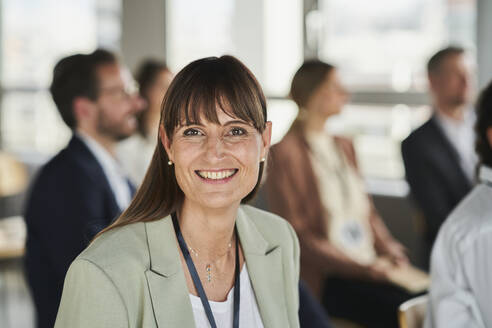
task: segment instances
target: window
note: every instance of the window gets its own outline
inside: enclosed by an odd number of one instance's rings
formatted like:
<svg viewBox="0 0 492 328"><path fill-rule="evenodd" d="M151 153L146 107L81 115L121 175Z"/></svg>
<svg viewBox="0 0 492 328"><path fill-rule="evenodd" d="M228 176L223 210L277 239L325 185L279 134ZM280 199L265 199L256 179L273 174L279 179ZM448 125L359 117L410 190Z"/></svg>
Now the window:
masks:
<svg viewBox="0 0 492 328"><path fill-rule="evenodd" d="M331 129L354 138L355 143L363 175L368 178L400 180L405 176L400 151L400 143L413 129L423 123L430 116L429 100L427 95L426 64L429 57L436 51L450 44L461 45L470 51L471 57L475 54L475 29L476 4L474 0L403 0L399 1L385 0L368 2L364 0L319 0L316 7L306 15L307 46L313 48L320 59L334 64L339 68L342 78L352 94L352 102L341 116L332 120L328 124Z"/></svg>
<svg viewBox="0 0 492 328"><path fill-rule="evenodd" d="M402 0L398 1L384 0L370 2L362 0L320 0L320 9L317 14L322 16L322 38L319 54L321 58L339 65L348 85L354 90L378 90L399 92L416 91L425 91L426 85L425 63L433 53L449 43L461 45L475 52L475 2L471 0Z"/></svg>
<svg viewBox="0 0 492 328"><path fill-rule="evenodd" d="M166 35L167 61L172 70L176 72L193 60L208 56L218 56L229 54L236 56L248 66L259 80L269 101L269 117L273 123L273 138L276 142L285 134L297 110L290 101L286 100L292 76L303 60L302 35L303 31L302 24L303 2L299 0L233 0L214 0L210 1L192 0L167 0Z"/></svg>
<svg viewBox="0 0 492 328"><path fill-rule="evenodd" d="M64 145L70 136L70 132L61 119L47 90L51 81L53 66L63 56L78 52L89 52L100 46L117 49L120 37L120 0L97 1L93 0L72 0L68 1L46 0L3 0L1 13L2 27L2 43L0 55L1 67L2 94L0 112L0 147L15 153L34 152L52 154Z"/></svg>

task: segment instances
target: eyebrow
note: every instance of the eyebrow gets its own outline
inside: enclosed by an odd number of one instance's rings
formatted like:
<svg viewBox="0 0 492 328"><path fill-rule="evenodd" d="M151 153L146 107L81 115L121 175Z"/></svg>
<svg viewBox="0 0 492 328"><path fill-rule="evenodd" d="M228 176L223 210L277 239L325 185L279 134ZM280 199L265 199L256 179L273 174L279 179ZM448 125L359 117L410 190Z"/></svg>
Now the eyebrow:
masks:
<svg viewBox="0 0 492 328"><path fill-rule="evenodd" d="M252 125L247 122L242 120L233 120L225 122L223 125L220 126L227 126L237 124L241 124L250 126ZM203 127L205 125L200 122L190 122L190 124L188 125L184 124L179 126L184 127L195 125Z"/></svg>
<svg viewBox="0 0 492 328"><path fill-rule="evenodd" d="M232 120L227 122L222 126L227 126L237 124L251 125L248 122L240 120Z"/></svg>

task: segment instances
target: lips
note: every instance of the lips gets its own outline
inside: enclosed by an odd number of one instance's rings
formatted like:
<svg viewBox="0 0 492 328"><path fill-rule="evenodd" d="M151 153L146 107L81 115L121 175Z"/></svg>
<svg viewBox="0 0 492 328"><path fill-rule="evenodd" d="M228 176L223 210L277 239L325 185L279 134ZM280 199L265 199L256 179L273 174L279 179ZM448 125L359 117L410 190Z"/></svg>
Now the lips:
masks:
<svg viewBox="0 0 492 328"><path fill-rule="evenodd" d="M195 173L200 177L204 179L211 180L222 180L227 179L235 175L238 171L238 169L225 169L223 170L196 170Z"/></svg>

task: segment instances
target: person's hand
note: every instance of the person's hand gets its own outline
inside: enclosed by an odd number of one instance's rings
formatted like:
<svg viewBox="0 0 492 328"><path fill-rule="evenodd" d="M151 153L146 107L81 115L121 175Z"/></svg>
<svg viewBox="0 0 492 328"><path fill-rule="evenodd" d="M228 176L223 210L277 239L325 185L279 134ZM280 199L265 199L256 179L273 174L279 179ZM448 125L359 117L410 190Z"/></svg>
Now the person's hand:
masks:
<svg viewBox="0 0 492 328"><path fill-rule="evenodd" d="M409 265L409 260L406 254L406 248L396 240L392 239L385 242L382 246L380 253L381 256L386 257L395 265L399 266L404 265Z"/></svg>
<svg viewBox="0 0 492 328"><path fill-rule="evenodd" d="M370 280L378 282L386 283L390 281L389 278L389 273L392 268L393 268L393 264L389 261L386 259L382 258L378 258L371 264L367 266L367 278Z"/></svg>

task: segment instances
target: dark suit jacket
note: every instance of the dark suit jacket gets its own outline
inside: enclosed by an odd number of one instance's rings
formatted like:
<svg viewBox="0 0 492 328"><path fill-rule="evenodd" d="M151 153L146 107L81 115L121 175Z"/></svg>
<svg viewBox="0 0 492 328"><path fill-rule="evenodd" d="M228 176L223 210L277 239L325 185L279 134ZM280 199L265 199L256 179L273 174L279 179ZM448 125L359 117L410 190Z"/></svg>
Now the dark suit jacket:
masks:
<svg viewBox="0 0 492 328"><path fill-rule="evenodd" d="M94 235L109 224L119 215L120 211L112 190L101 166L82 140L75 136L70 141L67 147L60 152L43 167L32 185L25 214L25 218L27 226L27 235L25 265L28 280L32 293L37 312L38 328L53 327L61 296L64 278L70 264L87 245Z"/></svg>
<svg viewBox="0 0 492 328"><path fill-rule="evenodd" d="M448 215L458 203L471 189L472 183L466 176L459 163L460 159L459 154L447 138L438 123L434 115L430 120L410 134L402 143L402 154L406 172L406 178L410 186L412 195L417 204L423 212L427 226L426 239L430 246L434 242L439 228Z"/></svg>

